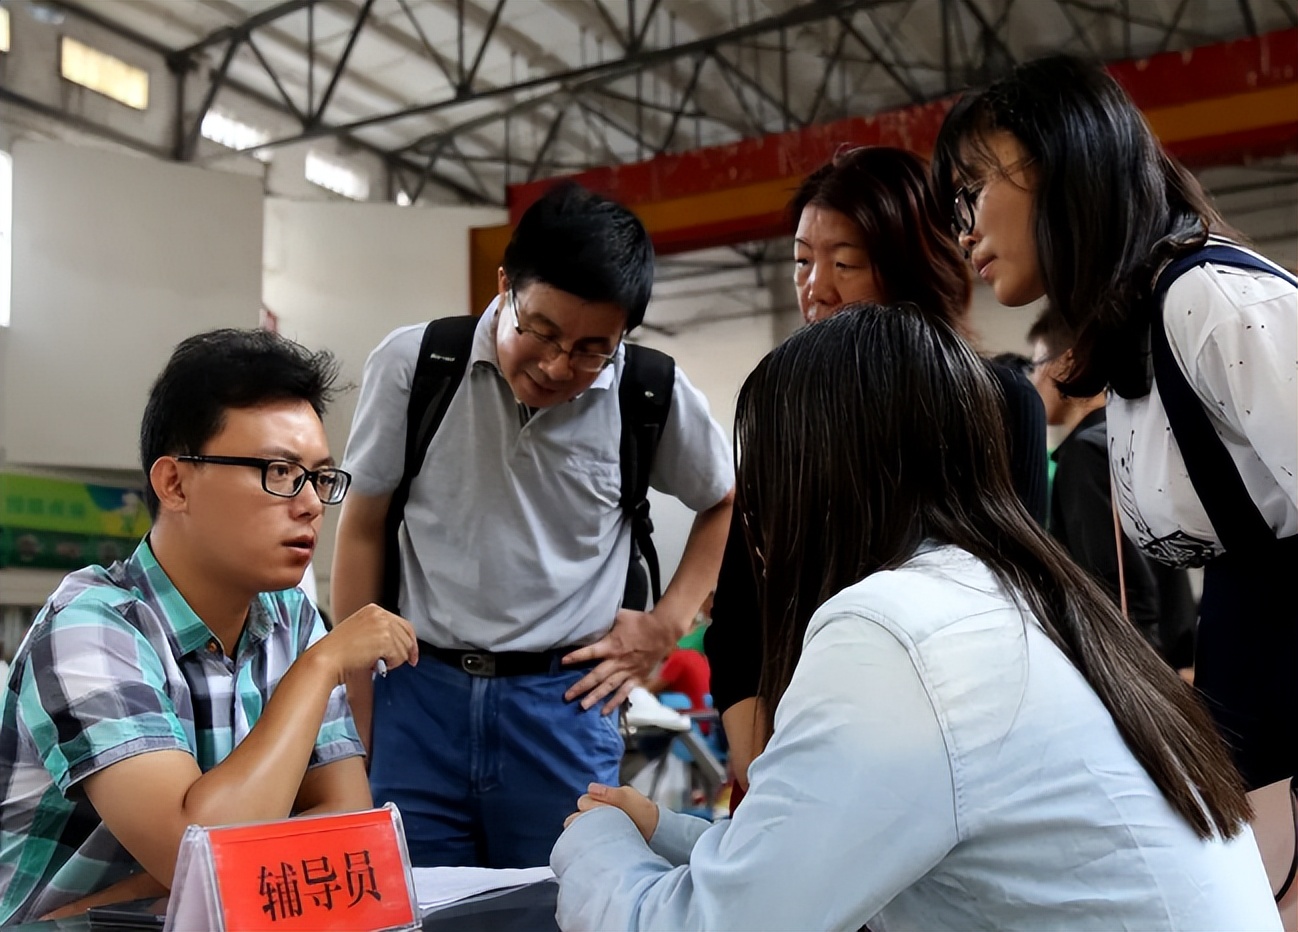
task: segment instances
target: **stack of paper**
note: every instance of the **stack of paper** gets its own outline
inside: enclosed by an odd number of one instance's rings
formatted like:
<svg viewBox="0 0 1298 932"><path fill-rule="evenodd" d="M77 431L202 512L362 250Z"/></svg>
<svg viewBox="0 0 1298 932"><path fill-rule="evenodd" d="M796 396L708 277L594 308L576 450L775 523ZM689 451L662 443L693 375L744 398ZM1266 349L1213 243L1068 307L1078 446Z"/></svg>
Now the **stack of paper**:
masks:
<svg viewBox="0 0 1298 932"><path fill-rule="evenodd" d="M498 893L539 882L554 879L555 875L548 866L523 869L495 869L470 867L413 868L414 882L421 916L468 898L490 893Z"/></svg>

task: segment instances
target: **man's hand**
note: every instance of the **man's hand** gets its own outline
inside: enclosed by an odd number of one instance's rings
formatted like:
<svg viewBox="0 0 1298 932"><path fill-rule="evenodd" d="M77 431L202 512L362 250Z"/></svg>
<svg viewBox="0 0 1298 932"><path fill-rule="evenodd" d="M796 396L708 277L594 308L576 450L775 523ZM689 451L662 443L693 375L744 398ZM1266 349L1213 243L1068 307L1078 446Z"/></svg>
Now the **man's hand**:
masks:
<svg viewBox="0 0 1298 932"><path fill-rule="evenodd" d="M306 774L333 689L342 684L347 673L371 670L380 657L393 666L417 660L417 645L410 623L375 606L366 606L321 638L293 662L275 688L255 725L224 759L204 773L189 750L170 748L129 756L84 778L84 793L114 837L154 878L172 878L183 832L190 824L217 825L288 818L304 788L303 805L349 808L366 804L368 796L358 762L345 760L323 766L313 777ZM329 776L347 777L345 788L324 786Z"/></svg>
<svg viewBox="0 0 1298 932"><path fill-rule="evenodd" d="M418 662L418 648L414 630L408 621L373 604L368 604L334 627L332 631L312 646L303 657L313 655L316 661L326 663L331 671L336 671L338 684L343 685L346 675L372 672L381 658L389 670L407 662L413 665Z"/></svg>
<svg viewBox="0 0 1298 932"><path fill-rule="evenodd" d="M638 791L629 786L611 787L596 782L588 785L588 793L581 796L578 801L578 811L567 817L564 823L565 829L583 813L599 807L606 806L620 809L630 817L647 844L656 830L659 820L658 806Z"/></svg>
<svg viewBox="0 0 1298 932"><path fill-rule="evenodd" d="M648 679L653 667L665 657L679 637L676 625L649 612L620 609L617 614L613 627L601 640L572 652L563 658L563 664L583 663L595 660L602 661L565 693L564 701L572 701L580 697L582 709L589 709L610 695L600 714L608 715L622 704L638 681Z"/></svg>
<svg viewBox="0 0 1298 932"><path fill-rule="evenodd" d="M168 887L155 879L149 873L141 871L98 891L50 912L40 917L41 921L56 920L80 915L92 907L141 899L167 896L169 891Z"/></svg>

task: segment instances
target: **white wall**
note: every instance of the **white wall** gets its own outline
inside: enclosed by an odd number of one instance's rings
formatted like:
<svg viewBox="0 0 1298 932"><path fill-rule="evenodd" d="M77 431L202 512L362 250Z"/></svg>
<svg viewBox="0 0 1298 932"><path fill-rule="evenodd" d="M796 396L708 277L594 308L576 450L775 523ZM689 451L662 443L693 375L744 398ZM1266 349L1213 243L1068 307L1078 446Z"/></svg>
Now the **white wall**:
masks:
<svg viewBox="0 0 1298 932"><path fill-rule="evenodd" d="M968 321L973 340L980 352L990 356L1005 352L1011 352L1030 355L1026 334L1044 307L1044 301L1038 301L1020 308L1007 308L998 303L990 288L978 281L974 288Z"/></svg>
<svg viewBox="0 0 1298 932"><path fill-rule="evenodd" d="M136 480L139 420L149 386L179 339L216 326L256 327L262 301L278 315L281 332L309 346L334 350L342 365L341 384L359 385L364 358L387 332L400 325L468 310L468 227L504 222L503 210L265 199L261 177L169 163L107 149L28 139L0 139L15 154L15 262L13 324L0 330L0 464L48 474L115 482ZM36 590L53 588L61 573L17 574L0 570L0 601L31 600ZM337 455L342 454L355 401L355 391L341 395L325 425ZM332 547L331 519L317 561L324 596Z"/></svg>
<svg viewBox="0 0 1298 932"><path fill-rule="evenodd" d="M711 412L728 440L733 436L736 395L745 378L775 343L771 317L766 315L697 325L675 337L647 332L637 338L639 342L672 355L693 385L705 395ZM664 586L676 569L695 515L677 500L652 490L649 497L655 529L654 535Z"/></svg>
<svg viewBox="0 0 1298 932"><path fill-rule="evenodd" d="M264 303L278 318L280 332L308 347L333 350L342 365L340 383L354 386L336 400L324 423L335 457L342 460L365 358L387 333L400 326L467 312L469 305L468 228L506 222L504 210L465 207L405 208L382 204L312 203L273 198L265 201ZM329 508L314 566L323 604L328 605L328 582L337 510Z"/></svg>
<svg viewBox="0 0 1298 932"><path fill-rule="evenodd" d="M216 326L256 326L261 292L261 192L258 180L64 144L19 142L14 147L14 235L12 324L3 347L3 446L8 463L118 470L136 468L139 418L149 386L179 339Z"/></svg>

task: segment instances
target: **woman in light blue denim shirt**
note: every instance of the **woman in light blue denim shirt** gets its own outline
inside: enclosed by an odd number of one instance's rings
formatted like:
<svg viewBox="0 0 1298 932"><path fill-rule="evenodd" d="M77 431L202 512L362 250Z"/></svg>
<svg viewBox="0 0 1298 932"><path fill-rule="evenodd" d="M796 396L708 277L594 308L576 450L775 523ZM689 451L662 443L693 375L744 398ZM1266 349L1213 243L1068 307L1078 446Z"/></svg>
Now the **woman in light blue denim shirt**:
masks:
<svg viewBox="0 0 1298 932"><path fill-rule="evenodd" d="M630 789L591 788L551 855L560 883L558 919L564 930L603 929L935 929L1010 928L1279 929L1279 921L1252 836L1242 786L1202 707L1097 587L1029 517L1013 493L1003 445L988 441L1004 432L994 387L977 357L947 325L917 308L864 306L799 332L766 358L741 390L737 420L740 504L761 574L765 660L760 693L773 715L771 742L751 768L751 789L731 821L715 824L659 809Z"/></svg>

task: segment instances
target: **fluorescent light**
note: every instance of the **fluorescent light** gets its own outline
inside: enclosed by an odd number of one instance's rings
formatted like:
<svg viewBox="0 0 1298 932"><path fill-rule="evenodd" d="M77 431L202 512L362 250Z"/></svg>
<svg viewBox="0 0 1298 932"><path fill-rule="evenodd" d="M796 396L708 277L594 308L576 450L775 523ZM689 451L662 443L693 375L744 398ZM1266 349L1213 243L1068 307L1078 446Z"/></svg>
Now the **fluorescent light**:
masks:
<svg viewBox="0 0 1298 932"><path fill-rule="evenodd" d="M359 201L367 200L369 193L369 179L348 165L314 151L307 153L305 164L305 177L310 182L348 198Z"/></svg>
<svg viewBox="0 0 1298 932"><path fill-rule="evenodd" d="M10 20L8 8L0 7L0 52L8 52L10 49Z"/></svg>
<svg viewBox="0 0 1298 932"><path fill-rule="evenodd" d="M95 91L134 109L147 110L149 95L149 76L146 71L69 37L63 36L61 42L61 74L67 80Z"/></svg>
<svg viewBox="0 0 1298 932"><path fill-rule="evenodd" d="M270 132L245 122L221 110L213 108L208 110L201 123L200 131L202 136L225 147L239 151L258 146L270 140L271 136ZM250 154L264 162L269 162L271 155L271 151L259 149Z"/></svg>

